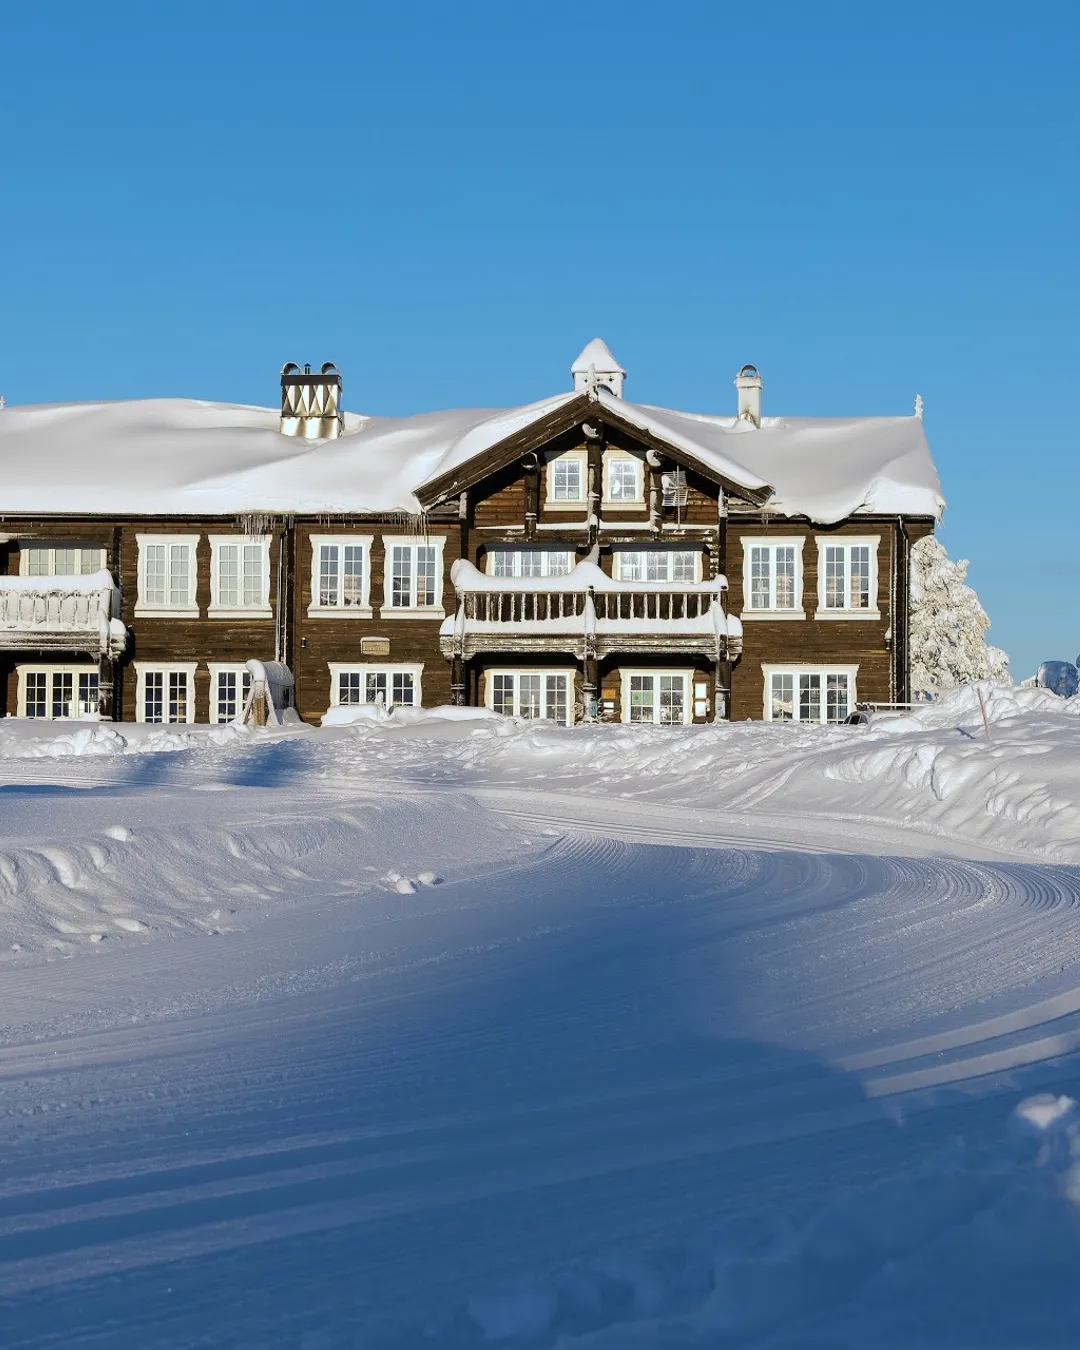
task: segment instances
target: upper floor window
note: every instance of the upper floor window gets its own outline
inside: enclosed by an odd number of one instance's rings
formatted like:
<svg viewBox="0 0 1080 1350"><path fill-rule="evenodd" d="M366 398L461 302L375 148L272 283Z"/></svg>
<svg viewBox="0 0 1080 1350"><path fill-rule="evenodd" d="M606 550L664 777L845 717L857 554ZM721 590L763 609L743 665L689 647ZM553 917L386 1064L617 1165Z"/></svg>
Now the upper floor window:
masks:
<svg viewBox="0 0 1080 1350"><path fill-rule="evenodd" d="M769 615L803 617L802 594L802 538L743 539L744 560L743 567L744 612L759 612Z"/></svg>
<svg viewBox="0 0 1080 1350"><path fill-rule="evenodd" d="M433 537L385 537L384 596L383 612L397 611L399 615L427 616L442 615L442 563L444 538Z"/></svg>
<svg viewBox="0 0 1080 1350"><path fill-rule="evenodd" d="M606 466L606 500L610 503L638 503L643 501L641 465L638 460L631 458L610 458Z"/></svg>
<svg viewBox="0 0 1080 1350"><path fill-rule="evenodd" d="M877 538L854 538L844 539L818 538L819 557L818 617L879 617L877 607Z"/></svg>
<svg viewBox="0 0 1080 1350"><path fill-rule="evenodd" d="M26 576L56 576L89 575L105 568L105 551L101 546L89 547L70 545L36 545L22 548L20 555L20 572Z"/></svg>
<svg viewBox="0 0 1080 1350"><path fill-rule="evenodd" d="M247 538L240 536L211 536L211 602L209 612L222 615L238 611L246 613L254 611L269 615L269 537Z"/></svg>
<svg viewBox="0 0 1080 1350"><path fill-rule="evenodd" d="M139 581L136 613L156 613L162 616L197 614L196 587L196 565L197 535L141 535L137 536L139 552Z"/></svg>
<svg viewBox="0 0 1080 1350"><path fill-rule="evenodd" d="M698 566L700 555L694 550L620 550L614 553L616 579L624 581L661 583L666 582L695 582L698 578Z"/></svg>
<svg viewBox="0 0 1080 1350"><path fill-rule="evenodd" d="M568 575L573 565L573 557L569 549L491 549L487 553L489 575L497 577L551 577Z"/></svg>
<svg viewBox="0 0 1080 1350"><path fill-rule="evenodd" d="M312 536L312 600L309 612L328 611L360 617L371 617L370 598L370 550L373 536L350 535L337 537L327 536Z"/></svg>
<svg viewBox="0 0 1080 1350"><path fill-rule="evenodd" d="M580 503L585 499L585 474L586 464L585 457L580 454L568 454L552 459L548 465L548 499L552 502Z"/></svg>

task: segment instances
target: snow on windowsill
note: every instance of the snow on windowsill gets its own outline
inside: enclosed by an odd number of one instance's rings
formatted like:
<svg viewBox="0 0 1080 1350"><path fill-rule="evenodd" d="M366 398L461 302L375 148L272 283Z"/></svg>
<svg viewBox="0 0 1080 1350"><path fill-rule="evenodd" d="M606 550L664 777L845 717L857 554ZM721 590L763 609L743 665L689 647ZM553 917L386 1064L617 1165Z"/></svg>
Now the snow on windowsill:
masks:
<svg viewBox="0 0 1080 1350"><path fill-rule="evenodd" d="M807 617L805 610L801 609L795 610L757 610L743 609L740 617L744 621L805 621Z"/></svg>
<svg viewBox="0 0 1080 1350"><path fill-rule="evenodd" d="M137 603L134 609L134 617L159 618L200 618L200 610L198 605L183 607L158 607Z"/></svg>
<svg viewBox="0 0 1080 1350"><path fill-rule="evenodd" d="M373 618L373 609L369 606L323 606L311 604L307 607L307 617L326 618L369 619Z"/></svg>
<svg viewBox="0 0 1080 1350"><path fill-rule="evenodd" d="M210 605L207 610L207 617L219 619L266 619L274 617L270 605L255 607L229 607Z"/></svg>
<svg viewBox="0 0 1080 1350"><path fill-rule="evenodd" d="M406 619L441 620L446 617L446 610L441 606L413 607L393 607L382 605L379 616L383 620L393 620Z"/></svg>
<svg viewBox="0 0 1080 1350"><path fill-rule="evenodd" d="M815 615L815 619L830 621L856 621L860 620L879 621L882 616L878 609L870 610L866 609L854 610L837 610L818 608Z"/></svg>

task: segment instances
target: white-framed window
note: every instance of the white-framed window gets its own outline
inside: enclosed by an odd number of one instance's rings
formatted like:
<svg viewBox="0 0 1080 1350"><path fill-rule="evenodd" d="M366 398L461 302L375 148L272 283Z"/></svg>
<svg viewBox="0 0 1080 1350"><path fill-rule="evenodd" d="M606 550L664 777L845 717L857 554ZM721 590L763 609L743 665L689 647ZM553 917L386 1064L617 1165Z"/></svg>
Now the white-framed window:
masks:
<svg viewBox="0 0 1080 1350"><path fill-rule="evenodd" d="M485 700L488 707L501 714L529 719L546 719L561 725L568 725L573 721L574 699L574 672L569 670L511 670L490 668L486 671L485 688Z"/></svg>
<svg viewBox="0 0 1080 1350"><path fill-rule="evenodd" d="M743 538L743 617L805 619L803 603L803 540L800 536L763 538L748 536Z"/></svg>
<svg viewBox="0 0 1080 1350"><path fill-rule="evenodd" d="M244 664L209 662L208 666L210 674L209 707L209 719L211 723L224 724L241 717L251 689L252 677Z"/></svg>
<svg viewBox="0 0 1080 1350"><path fill-rule="evenodd" d="M816 617L820 619L878 619L878 551L879 537L819 536L817 540L818 556L818 605Z"/></svg>
<svg viewBox="0 0 1080 1350"><path fill-rule="evenodd" d="M216 617L237 617L270 616L270 536L212 535L209 540L211 547L211 601L207 614Z"/></svg>
<svg viewBox="0 0 1080 1350"><path fill-rule="evenodd" d="M623 723L643 723L661 725L682 725L691 722L691 707L689 688L692 671L661 671L623 670L621 674L622 718Z"/></svg>
<svg viewBox="0 0 1080 1350"><path fill-rule="evenodd" d="M194 693L196 663L158 664L137 661L136 718L142 723L181 724L195 722Z"/></svg>
<svg viewBox="0 0 1080 1350"><path fill-rule="evenodd" d="M440 536L384 536L384 595L382 617L445 617L442 606L443 588L443 552L446 538Z"/></svg>
<svg viewBox="0 0 1080 1350"><path fill-rule="evenodd" d="M370 603L370 564L373 535L346 535L342 536L312 535L311 603L308 611L309 615L327 615L372 618Z"/></svg>
<svg viewBox="0 0 1080 1350"><path fill-rule="evenodd" d="M585 501L587 477L587 452L583 450L573 450L549 459L547 463L547 504L556 508L580 505Z"/></svg>
<svg viewBox="0 0 1080 1350"><path fill-rule="evenodd" d="M574 565L576 555L569 548L492 548L487 551L487 575L498 577L554 577L567 575Z"/></svg>
<svg viewBox="0 0 1080 1350"><path fill-rule="evenodd" d="M78 718L84 715L97 713L99 701L98 668L89 666L18 665L17 670L18 683L17 708L18 716L50 720L65 718Z"/></svg>
<svg viewBox="0 0 1080 1350"><path fill-rule="evenodd" d="M675 582L697 582L700 578L702 556L699 550L664 550L658 549L638 550L618 549L613 553L615 578L622 581L664 583Z"/></svg>
<svg viewBox="0 0 1080 1350"><path fill-rule="evenodd" d="M837 724L843 722L855 705L858 666L836 666L764 665L764 718L773 721L791 721L813 724Z"/></svg>
<svg viewBox="0 0 1080 1350"><path fill-rule="evenodd" d="M56 576L89 575L103 569L106 565L106 552L103 547L74 544L22 544L19 557L20 576Z"/></svg>
<svg viewBox="0 0 1080 1350"><path fill-rule="evenodd" d="M407 664L363 663L330 663L331 691L331 705L378 704L385 706L421 706L423 663Z"/></svg>
<svg viewBox="0 0 1080 1350"><path fill-rule="evenodd" d="M137 539L139 553L138 572L138 596L135 608L136 615L156 615L160 617L179 617L199 614L196 596L196 564L198 535L174 535L138 534Z"/></svg>
<svg viewBox="0 0 1080 1350"><path fill-rule="evenodd" d="M631 456L607 455L605 459L604 469L605 479L604 501L609 504L640 504L644 502L643 485L643 467L641 461Z"/></svg>

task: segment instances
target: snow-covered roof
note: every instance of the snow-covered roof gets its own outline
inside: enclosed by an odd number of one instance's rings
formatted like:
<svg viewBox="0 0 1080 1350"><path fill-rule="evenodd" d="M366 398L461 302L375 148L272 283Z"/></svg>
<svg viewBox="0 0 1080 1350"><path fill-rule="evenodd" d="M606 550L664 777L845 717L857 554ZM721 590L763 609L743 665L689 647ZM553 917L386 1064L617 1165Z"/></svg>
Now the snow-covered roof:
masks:
<svg viewBox="0 0 1080 1350"><path fill-rule="evenodd" d="M417 492L582 395L567 391L532 404L506 409L463 409L386 419L346 413L343 436L328 441L305 441L280 434L278 409L175 399L7 407L0 414L0 514L32 513L170 515L195 514L421 512ZM827 419L764 418L760 430L745 421L634 405L601 389L593 396L612 417L639 428L722 477L749 490L776 489L773 504L781 511L831 523L857 511L937 515L944 504L920 419L913 417Z"/></svg>
<svg viewBox="0 0 1080 1350"><path fill-rule="evenodd" d="M598 337L588 342L571 366L571 374L586 374L592 369L601 374L616 373L626 375L625 371L614 357L604 340Z"/></svg>

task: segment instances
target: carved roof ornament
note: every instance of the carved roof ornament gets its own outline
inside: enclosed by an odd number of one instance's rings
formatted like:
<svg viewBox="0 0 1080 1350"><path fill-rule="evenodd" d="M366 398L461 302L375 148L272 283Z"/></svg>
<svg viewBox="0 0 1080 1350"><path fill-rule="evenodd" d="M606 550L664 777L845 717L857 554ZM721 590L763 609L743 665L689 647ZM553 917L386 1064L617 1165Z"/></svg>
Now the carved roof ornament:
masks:
<svg viewBox="0 0 1080 1350"><path fill-rule="evenodd" d="M921 394L916 393L914 407L914 415L919 421L923 421L924 402Z"/></svg>
<svg viewBox="0 0 1080 1350"><path fill-rule="evenodd" d="M619 364L601 338L594 338L585 347L571 366L575 392L585 392L595 399L600 388L617 397L622 397L626 372Z"/></svg>

